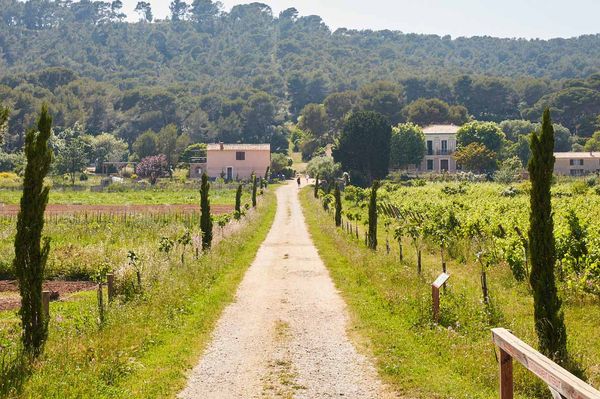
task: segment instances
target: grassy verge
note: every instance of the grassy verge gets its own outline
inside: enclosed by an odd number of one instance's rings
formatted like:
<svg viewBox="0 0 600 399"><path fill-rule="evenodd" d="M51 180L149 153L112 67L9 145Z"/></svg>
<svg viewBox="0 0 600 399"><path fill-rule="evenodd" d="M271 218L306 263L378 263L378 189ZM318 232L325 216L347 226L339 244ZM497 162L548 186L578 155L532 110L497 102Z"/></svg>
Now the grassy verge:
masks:
<svg viewBox="0 0 600 399"><path fill-rule="evenodd" d="M301 199L309 229L321 256L348 305L353 317L353 327L359 335L367 338L382 377L400 393L410 397L429 398L497 398L497 360L491 340L490 327L506 326L527 342L535 344L532 299L525 285L516 283L507 267L494 268L489 277L494 305L490 311L482 307L478 270L475 265L449 262L448 267L452 276L447 292L442 298L442 319L439 326L431 323L431 282L441 271L439 254L425 250L423 258L423 275L417 276L414 250L405 242L405 262L399 262L397 250L387 255L385 249L385 238L380 236L380 249L374 252L364 248L362 233L359 240L334 227L331 216L324 212L309 188L302 191ZM565 308L571 348L578 355L594 381L597 374L598 361L595 356L600 348L600 342L591 338L600 317L596 304L571 304ZM516 365L516 398L547 397L545 389L530 373Z"/></svg>
<svg viewBox="0 0 600 399"><path fill-rule="evenodd" d="M273 220L276 208L274 195L270 191L259 204L258 212L250 217L248 225L221 242L204 258L181 265L178 256L167 264L168 270L155 281L149 276L142 296L123 303L114 303L109 306L105 322L98 327L95 293L80 293L75 301L52 303L49 339L43 356L34 366L30 377L24 381L19 391L13 391L10 396L33 398L142 398L173 397L186 384L186 371L196 363L222 310L233 299L235 290L265 237ZM5 327L12 323L15 327L6 329L15 333L18 323L17 317L4 314L0 319Z"/></svg>

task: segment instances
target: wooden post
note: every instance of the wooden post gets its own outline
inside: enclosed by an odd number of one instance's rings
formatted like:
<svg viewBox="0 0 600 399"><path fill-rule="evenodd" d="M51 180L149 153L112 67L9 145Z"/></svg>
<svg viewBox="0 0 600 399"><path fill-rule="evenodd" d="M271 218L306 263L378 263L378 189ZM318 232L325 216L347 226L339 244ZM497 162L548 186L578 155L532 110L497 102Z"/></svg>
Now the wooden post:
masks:
<svg viewBox="0 0 600 399"><path fill-rule="evenodd" d="M418 255L417 253L418 258L417 269L419 275L421 275L422 269L422 255L421 250L418 250Z"/></svg>
<svg viewBox="0 0 600 399"><path fill-rule="evenodd" d="M433 316L433 320L436 325L439 321L439 315L440 297L440 293L439 288L434 285L432 285L432 300L433 306L432 310Z"/></svg>
<svg viewBox="0 0 600 399"><path fill-rule="evenodd" d="M48 320L50 315L49 310L49 305L50 301L51 293L50 291L43 291L42 294L42 303L44 316L46 320Z"/></svg>
<svg viewBox="0 0 600 399"><path fill-rule="evenodd" d="M103 294L102 283L99 283L97 289L98 305L99 317L99 321L101 325L104 321L104 311Z"/></svg>
<svg viewBox="0 0 600 399"><path fill-rule="evenodd" d="M434 323L439 323L440 305L440 287L445 286L447 281L450 277L447 273L441 273L432 284L432 314Z"/></svg>
<svg viewBox="0 0 600 399"><path fill-rule="evenodd" d="M115 295L114 288L114 274L112 273L108 273L107 276L108 297L108 300L109 304L113 300Z"/></svg>
<svg viewBox="0 0 600 399"><path fill-rule="evenodd" d="M500 349L500 399L513 399L514 394L513 391L513 365L512 356L506 352L502 349Z"/></svg>

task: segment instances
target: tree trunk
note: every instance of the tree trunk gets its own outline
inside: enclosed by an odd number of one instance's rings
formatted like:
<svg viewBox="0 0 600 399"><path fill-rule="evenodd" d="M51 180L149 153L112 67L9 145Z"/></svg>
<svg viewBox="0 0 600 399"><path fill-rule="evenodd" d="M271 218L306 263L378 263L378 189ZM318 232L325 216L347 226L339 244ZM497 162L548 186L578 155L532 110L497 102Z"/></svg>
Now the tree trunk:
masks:
<svg viewBox="0 0 600 399"><path fill-rule="evenodd" d="M419 249L417 253L417 270L419 275L421 275L422 269L422 253L420 249Z"/></svg>
<svg viewBox="0 0 600 399"><path fill-rule="evenodd" d="M489 294L487 282L487 278L486 271L482 269L481 276L481 283L483 298L485 304L489 306L490 301L489 300Z"/></svg>
<svg viewBox="0 0 600 399"><path fill-rule="evenodd" d="M398 239L399 251L399 259L401 263L403 260L403 251L402 240L400 239Z"/></svg>

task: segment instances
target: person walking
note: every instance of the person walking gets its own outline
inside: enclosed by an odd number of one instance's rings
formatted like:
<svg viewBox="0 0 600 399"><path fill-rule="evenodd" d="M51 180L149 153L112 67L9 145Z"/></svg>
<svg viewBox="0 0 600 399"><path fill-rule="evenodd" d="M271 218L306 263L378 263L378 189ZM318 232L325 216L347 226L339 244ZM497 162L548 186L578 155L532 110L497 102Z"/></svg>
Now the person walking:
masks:
<svg viewBox="0 0 600 399"><path fill-rule="evenodd" d="M301 185L301 179L299 175L297 178L297 182L299 189Z"/></svg>

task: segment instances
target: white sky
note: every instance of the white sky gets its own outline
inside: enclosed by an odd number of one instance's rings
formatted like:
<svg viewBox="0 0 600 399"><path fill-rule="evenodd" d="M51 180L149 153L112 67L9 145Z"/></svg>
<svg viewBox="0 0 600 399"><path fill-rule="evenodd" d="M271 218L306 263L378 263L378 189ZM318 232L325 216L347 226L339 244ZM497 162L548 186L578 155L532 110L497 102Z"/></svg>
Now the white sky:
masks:
<svg viewBox="0 0 600 399"><path fill-rule="evenodd" d="M600 0L367 0L263 0L262 3L268 4L276 15L282 10L294 6L301 15L318 14L332 30L341 27L378 30L383 29L397 30L407 33L433 33L441 35L450 34L453 38L461 36L480 36L540 38L569 37L593 33L600 33ZM162 19L169 15L169 0L150 0L155 17ZM133 10L138 0L123 0L127 14L132 21L138 19ZM250 3L251 1L222 0L228 12L235 4Z"/></svg>

